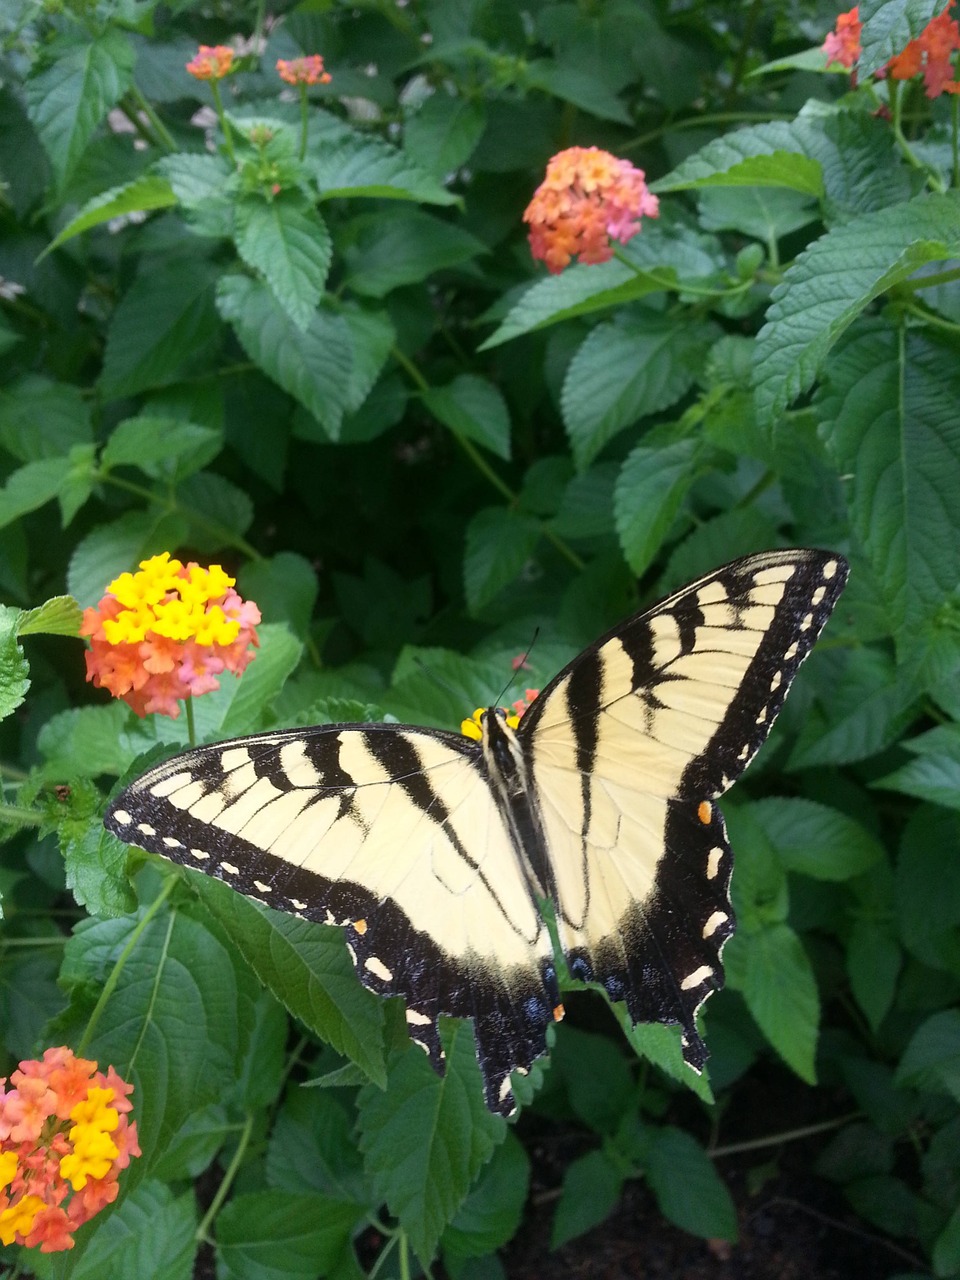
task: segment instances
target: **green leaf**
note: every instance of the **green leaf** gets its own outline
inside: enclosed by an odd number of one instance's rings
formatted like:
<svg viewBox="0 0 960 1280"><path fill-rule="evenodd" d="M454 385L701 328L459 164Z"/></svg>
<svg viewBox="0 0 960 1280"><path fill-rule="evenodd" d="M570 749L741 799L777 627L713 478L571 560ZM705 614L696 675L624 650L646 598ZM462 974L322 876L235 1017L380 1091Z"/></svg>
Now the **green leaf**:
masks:
<svg viewBox="0 0 960 1280"><path fill-rule="evenodd" d="M299 330L306 330L322 296L332 256L332 245L326 225L316 210L299 195L291 194L268 201L258 196L243 197L235 207L235 240L238 251L245 262L262 273L275 298Z"/></svg>
<svg viewBox="0 0 960 1280"><path fill-rule="evenodd" d="M17 630L19 635L42 634L60 635L74 637L78 636L82 620L82 612L78 603L69 594L50 598L41 605L33 609L23 611L18 622Z"/></svg>
<svg viewBox="0 0 960 1280"><path fill-rule="evenodd" d="M542 58L528 63L526 69L526 81L531 87L542 90L587 112L594 117L629 125L632 116L616 95L602 79L571 63L559 64Z"/></svg>
<svg viewBox="0 0 960 1280"><path fill-rule="evenodd" d="M472 613L478 612L503 588L514 582L533 552L540 538L541 530L539 521L509 508L496 507L480 510L471 520L467 528L464 564L464 584L468 607Z"/></svg>
<svg viewBox="0 0 960 1280"><path fill-rule="evenodd" d="M238 576L238 589L243 597L256 603L265 618L288 623L295 636L304 641L309 631L312 615L318 592L317 571L305 558L293 552L284 551L271 558L254 561L244 566Z"/></svg>
<svg viewBox="0 0 960 1280"><path fill-rule="evenodd" d="M225 156L217 154L197 154L182 152L164 157L155 164L154 171L168 181L190 227L196 234L216 238L226 238L232 236L234 229L234 200L236 195L237 177Z"/></svg>
<svg viewBox="0 0 960 1280"><path fill-rule="evenodd" d="M117 979L109 1000L101 1006L95 1032L87 1045L90 1057L102 1063L112 1063L122 1077L135 1082L133 1101L143 1159L133 1162L126 1175L127 1186L149 1174L153 1163L191 1112L216 1100L234 1082L236 1066L247 1029L246 1014L256 985L246 972L237 969L227 948L205 926L182 911L159 912L146 926L135 916L103 921L85 920L78 925L66 947L61 982L91 1001L110 975ZM129 945L124 964L116 963Z"/></svg>
<svg viewBox="0 0 960 1280"><path fill-rule="evenodd" d="M244 959L277 999L309 1028L362 1069L366 1077L382 1087L386 1080L382 1046L383 1004L358 982L340 932L263 908L204 875L196 873L189 876L195 890L225 928Z"/></svg>
<svg viewBox="0 0 960 1280"><path fill-rule="evenodd" d="M78 387L65 382L54 382L38 375L28 374L9 383L0 393L0 444L20 462L29 462L66 456L74 445L93 442L93 429L89 402Z"/></svg>
<svg viewBox="0 0 960 1280"><path fill-rule="evenodd" d="M28 112L63 187L83 154L95 131L132 82L134 53L128 37L117 28L107 28L100 36L73 40L64 37L46 50L47 66L26 83Z"/></svg>
<svg viewBox="0 0 960 1280"><path fill-rule="evenodd" d="M558 1249L571 1240L605 1221L615 1209L620 1199L624 1178L623 1170L602 1148L572 1160L567 1168L551 1231L550 1249Z"/></svg>
<svg viewBox="0 0 960 1280"><path fill-rule="evenodd" d="M0 719L5 718L24 702L26 693L30 686L29 667L21 647L17 642L17 626L22 615L19 610L0 604Z"/></svg>
<svg viewBox="0 0 960 1280"><path fill-rule="evenodd" d="M917 758L872 783L872 786L893 790L954 809L960 809L960 725L950 724L940 726L914 739L901 743L906 750L916 754Z"/></svg>
<svg viewBox="0 0 960 1280"><path fill-rule="evenodd" d="M936 11L945 11L945 4L939 1L931 5L931 0L864 0L859 13L863 26L861 37L861 52L857 65L858 75L864 80L905 48L909 42L919 36Z"/></svg>
<svg viewBox="0 0 960 1280"><path fill-rule="evenodd" d="M60 821L58 837L64 861L66 885L79 905L86 908L90 914L109 919L125 916L136 909L136 900L127 875L129 848L110 835L94 817L92 804L86 821L72 823ZM59 775L73 778L71 792L75 791L78 770ZM103 710L86 708L77 710Z"/></svg>
<svg viewBox="0 0 960 1280"><path fill-rule="evenodd" d="M358 306L348 304L341 307L340 315L350 331L353 347L353 361L348 384L343 397L347 414L353 414L366 402L371 390L379 377L396 341L396 332L387 312L365 310Z"/></svg>
<svg viewBox="0 0 960 1280"><path fill-rule="evenodd" d="M496 1150L453 1220L444 1232L441 1241L444 1262L449 1270L469 1258L484 1257L504 1245L514 1236L523 1218L530 1181L530 1161L524 1148L513 1132L508 1130L503 1143Z"/></svg>
<svg viewBox="0 0 960 1280"><path fill-rule="evenodd" d="M109 524L98 526L77 544L71 557L67 577L68 589L83 607L95 605L103 595L108 584L122 572L134 570L141 560L180 544L186 538L187 528L185 519L179 514L155 510L146 512L130 512Z"/></svg>
<svg viewBox="0 0 960 1280"><path fill-rule="evenodd" d="M466 163L482 135L486 122L486 115L482 101L451 95L439 89L424 102L418 111L404 123L404 149L419 166L441 178L457 169Z"/></svg>
<svg viewBox="0 0 960 1280"><path fill-rule="evenodd" d="M615 487L614 506L617 531L624 556L634 573L640 576L653 561L676 518L683 502L696 477L699 446L694 439L682 439L657 447L639 446L631 452L623 465Z"/></svg>
<svg viewBox="0 0 960 1280"><path fill-rule="evenodd" d="M459 202L459 197L447 191L431 172L402 152L379 140L368 138L359 143L352 139L338 146L327 146L319 156L312 158L312 171L322 200L361 196L412 201L442 205L451 205Z"/></svg>
<svg viewBox="0 0 960 1280"><path fill-rule="evenodd" d="M583 342L569 364L563 387L562 412L578 470L586 467L614 435L643 418L669 408L686 394L703 364L707 348L718 335L711 325L692 322L688 316L681 321L662 316L633 313L614 322L597 325Z"/></svg>
<svg viewBox="0 0 960 1280"><path fill-rule="evenodd" d="M178 201L168 181L160 175L147 173L128 183L113 188L89 200L52 241L45 252L49 252L70 239L110 220L136 212L141 212L174 206Z"/></svg>
<svg viewBox="0 0 960 1280"><path fill-rule="evenodd" d="M781 188L819 199L824 193L821 165L814 159L791 150L774 150L768 153L750 154L747 147L756 141L751 130L742 130L718 139L680 165L673 173L651 185L652 191L665 193L686 189L698 189L714 187L764 187Z"/></svg>
<svg viewBox="0 0 960 1280"><path fill-rule="evenodd" d="M105 397L120 398L151 387L162 386L178 380L204 359L221 336L215 309L211 269L196 259L166 260L161 271L143 271L124 294L109 322L101 385Z"/></svg>
<svg viewBox="0 0 960 1280"><path fill-rule="evenodd" d="M51 716L42 727L37 738L37 747L46 759L45 773L49 777L64 779L75 777L96 777L101 774L118 776L124 772L134 756L148 749L151 744L148 738L132 739L127 733L130 712L125 703L113 701L104 705L68 708Z"/></svg>
<svg viewBox="0 0 960 1280"><path fill-rule="evenodd" d="M7 525L50 501L64 491L72 469L71 456L29 462L12 473L0 492L0 527Z"/></svg>
<svg viewBox="0 0 960 1280"><path fill-rule="evenodd" d="M221 432L212 428L172 418L143 415L136 418L125 419L116 426L101 454L101 465L108 469L123 465L134 466L151 477L172 480L184 477L208 464L220 452L223 443Z"/></svg>
<svg viewBox="0 0 960 1280"><path fill-rule="evenodd" d="M411 1047L395 1056L390 1063L388 1088L382 1092L368 1085L358 1099L360 1144L376 1201L384 1201L407 1232L413 1248L425 1265L434 1254L441 1234L463 1204L474 1179L506 1132L503 1119L490 1113L484 1106L473 1038L466 1023L443 1021L440 1032L446 1055L444 1077L438 1077L420 1051Z"/></svg>
<svg viewBox="0 0 960 1280"><path fill-rule="evenodd" d="M955 1275L960 1268L960 1205L958 1205L948 1220L946 1225L937 1237L933 1245L932 1258L934 1273L941 1278Z"/></svg>
<svg viewBox="0 0 960 1280"><path fill-rule="evenodd" d="M611 1005L626 1038L640 1057L647 1059L672 1079L683 1085L709 1106L716 1101L706 1072L697 1073L684 1059L679 1026L659 1023L642 1023L632 1026L624 1003Z"/></svg>
<svg viewBox="0 0 960 1280"><path fill-rule="evenodd" d="M960 1010L950 1009L935 1014L924 1021L911 1038L897 1068L895 1079L898 1086L948 1094L960 1102Z"/></svg>
<svg viewBox="0 0 960 1280"><path fill-rule="evenodd" d="M821 880L842 881L864 873L883 856L882 846L864 827L839 811L817 802L795 797L777 797L756 801L750 807L751 814L763 830L786 869Z"/></svg>
<svg viewBox="0 0 960 1280"><path fill-rule="evenodd" d="M810 224L818 218L817 208L810 198L794 191L769 187L753 187L748 189L711 187L700 191L700 226L709 231L735 230L767 244Z"/></svg>
<svg viewBox="0 0 960 1280"><path fill-rule="evenodd" d="M738 1235L736 1210L729 1192L703 1148L689 1133L672 1126L647 1128L641 1163L661 1211L667 1219L683 1229L701 1237L735 1241Z"/></svg>
<svg viewBox="0 0 960 1280"><path fill-rule="evenodd" d="M454 432L484 446L506 461L510 459L510 435L511 427L509 411L501 392L492 382L473 374L460 374L446 386L429 388L422 393L424 403L433 416Z"/></svg>
<svg viewBox="0 0 960 1280"><path fill-rule="evenodd" d="M894 899L903 945L927 966L960 972L960 859L948 855L960 839L960 817L954 809L920 806L910 817L904 829L897 863Z"/></svg>
<svg viewBox="0 0 960 1280"><path fill-rule="evenodd" d="M871 301L909 277L923 264L960 255L960 196L953 193L925 195L855 219L826 233L798 256L774 290L765 325L758 336L755 372L756 404L761 420L769 423L811 385L828 350Z"/></svg>
<svg viewBox="0 0 960 1280"><path fill-rule="evenodd" d="M435 272L460 265L489 250L484 243L458 226L418 211L402 209L398 211L360 215L350 225L351 239L343 248L348 287L361 294L380 299L399 286L420 282Z"/></svg>
<svg viewBox="0 0 960 1280"><path fill-rule="evenodd" d="M895 635L903 643L905 632L934 617L956 589L960 576L960 515L953 497L960 489L960 427L955 410L959 384L955 374L952 346L921 336L874 326L857 335L830 362L824 406L824 439L837 468L851 476L847 489L853 528L869 560Z"/></svg>
<svg viewBox="0 0 960 1280"><path fill-rule="evenodd" d="M227 1280L314 1280L319 1275L331 1275L337 1261L346 1248L363 1209L356 1204L317 1194L268 1189L233 1197L216 1218L216 1236L223 1277Z"/></svg>
<svg viewBox="0 0 960 1280"><path fill-rule="evenodd" d="M615 484L620 468L618 463L601 463L572 477L566 487L555 517L550 523L553 532L565 539L604 537L615 533L614 508Z"/></svg>
<svg viewBox="0 0 960 1280"><path fill-rule="evenodd" d="M296 669L303 652L303 646L284 624L263 624L259 629L260 647L256 657L234 685L234 694L230 706L218 728L218 733L228 737L250 732L262 726L264 711L279 692L289 675Z"/></svg>
<svg viewBox="0 0 960 1280"><path fill-rule="evenodd" d="M786 920L789 907L788 883L785 868L757 814L757 803L732 803L724 807L731 845L736 849L736 873L732 882L732 895L739 925L743 932L756 932Z"/></svg>
<svg viewBox="0 0 960 1280"><path fill-rule="evenodd" d="M168 1186L158 1180L140 1184L132 1194L123 1197L113 1211L99 1219L78 1255L71 1254L70 1280L101 1280L105 1276L137 1276L139 1280L192 1280L197 1249L197 1205L193 1192L189 1190L176 1198Z"/></svg>
<svg viewBox="0 0 960 1280"><path fill-rule="evenodd" d="M876 1033L891 1007L896 993L896 985L902 962L902 953L889 925L865 917L854 920L847 942L847 969L852 992L867 1018L872 1030Z"/></svg>
<svg viewBox="0 0 960 1280"><path fill-rule="evenodd" d="M770 1043L801 1078L811 1085L816 1080L814 1063L819 1021L819 999L816 982L809 959L798 936L786 923L770 925L755 932L741 930L726 947L724 958L729 984L740 990L754 1019Z"/></svg>
<svg viewBox="0 0 960 1280"><path fill-rule="evenodd" d="M349 327L342 317L323 309L315 311L306 330L302 331L295 326L263 283L242 276L228 275L221 278L217 296L218 306L223 317L232 324L248 356L272 379L311 412L332 440L338 437L353 367L353 344Z"/></svg>

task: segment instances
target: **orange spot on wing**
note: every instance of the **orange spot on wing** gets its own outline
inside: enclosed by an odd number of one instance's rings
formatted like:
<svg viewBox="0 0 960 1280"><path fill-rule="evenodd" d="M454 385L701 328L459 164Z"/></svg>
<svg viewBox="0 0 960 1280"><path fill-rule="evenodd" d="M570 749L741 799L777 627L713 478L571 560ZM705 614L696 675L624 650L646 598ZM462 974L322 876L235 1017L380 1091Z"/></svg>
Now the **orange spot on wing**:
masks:
<svg viewBox="0 0 960 1280"><path fill-rule="evenodd" d="M712 805L707 801L702 801L698 807L697 811L697 815L701 823L708 826L712 817Z"/></svg>
<svg viewBox="0 0 960 1280"><path fill-rule="evenodd" d="M365 919L359 919L353 923L353 927L356 932L361 935L365 934L367 930L367 924Z"/></svg>
<svg viewBox="0 0 960 1280"><path fill-rule="evenodd" d="M565 1009L562 1003L556 1006L553 1011L553 1019L557 1022L561 1021L565 1015Z"/></svg>

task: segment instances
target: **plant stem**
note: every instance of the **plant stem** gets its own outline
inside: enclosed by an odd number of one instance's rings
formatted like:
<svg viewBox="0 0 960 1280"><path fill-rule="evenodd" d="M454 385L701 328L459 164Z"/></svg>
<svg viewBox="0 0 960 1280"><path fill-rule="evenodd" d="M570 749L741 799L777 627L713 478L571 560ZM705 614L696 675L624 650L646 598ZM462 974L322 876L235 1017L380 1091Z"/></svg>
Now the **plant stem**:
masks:
<svg viewBox="0 0 960 1280"><path fill-rule="evenodd" d="M195 1239L207 1243L213 1243L212 1238L209 1234L209 1229L221 1207L239 1170L253 1131L254 1115L248 1112L239 1140L229 1165L208 1208L195 1233Z"/></svg>
<svg viewBox="0 0 960 1280"><path fill-rule="evenodd" d="M144 113L149 121L160 145L168 151L174 153L177 149L177 144L148 100L134 82L128 92L135 101L140 111Z"/></svg>
<svg viewBox="0 0 960 1280"><path fill-rule="evenodd" d="M708 1150L708 1154L712 1159L754 1150L760 1150L839 1128L853 1120L862 1117L863 1112L853 1111L827 1121L791 1130L784 1131L753 1140L713 1147Z"/></svg>
<svg viewBox="0 0 960 1280"><path fill-rule="evenodd" d="M305 84L301 82L298 86L300 99L301 132L299 152L299 159L303 161L306 153L308 129L308 106L307 89Z"/></svg>
<svg viewBox="0 0 960 1280"><path fill-rule="evenodd" d="M218 83L216 79L211 79L210 84L218 116L224 136L225 147L232 164L236 166L236 158L230 126L225 114Z"/></svg>
<svg viewBox="0 0 960 1280"><path fill-rule="evenodd" d="M196 738L193 705L193 701L192 697L188 697L183 700L188 734L188 741L191 748L196 747Z"/></svg>

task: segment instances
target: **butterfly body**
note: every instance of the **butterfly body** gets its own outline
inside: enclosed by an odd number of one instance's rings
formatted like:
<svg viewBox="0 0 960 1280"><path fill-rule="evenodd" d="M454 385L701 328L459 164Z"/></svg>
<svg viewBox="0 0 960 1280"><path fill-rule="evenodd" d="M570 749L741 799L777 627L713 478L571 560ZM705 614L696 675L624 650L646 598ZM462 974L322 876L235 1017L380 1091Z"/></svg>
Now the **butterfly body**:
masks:
<svg viewBox="0 0 960 1280"><path fill-rule="evenodd" d="M437 1016L472 1017L488 1106L507 1114L514 1108L509 1076L546 1052L546 1027L562 1013L552 942L539 907L551 901L562 951L574 978L600 983L614 1000L625 1001L632 1020L680 1023L684 1056L698 1070L707 1056L694 1017L704 998L723 983L719 952L735 928L728 888L733 861L716 798L735 781L765 739L797 669L822 628L845 582L846 566L837 555L785 550L737 560L629 619L579 655L545 687L514 729L495 707L480 717L480 741L438 730L396 725L334 725L279 731L196 748L150 770L111 802L104 824L123 840L218 877L248 896L309 920L342 926L360 981L380 994L404 996L408 1029L439 1071L443 1068Z"/></svg>

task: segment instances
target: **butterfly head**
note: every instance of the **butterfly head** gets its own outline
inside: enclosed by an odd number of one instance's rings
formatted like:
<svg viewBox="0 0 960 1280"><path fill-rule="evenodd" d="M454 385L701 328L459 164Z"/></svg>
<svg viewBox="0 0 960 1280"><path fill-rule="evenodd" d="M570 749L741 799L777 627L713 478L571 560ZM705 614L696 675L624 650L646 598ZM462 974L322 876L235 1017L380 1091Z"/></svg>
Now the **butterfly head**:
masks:
<svg viewBox="0 0 960 1280"><path fill-rule="evenodd" d="M484 734L484 722L489 715L496 718L511 729L515 731L519 724L520 715L515 711L509 711L501 706L490 708L477 708L471 717L463 720L460 727L463 734L476 741L482 741Z"/></svg>

